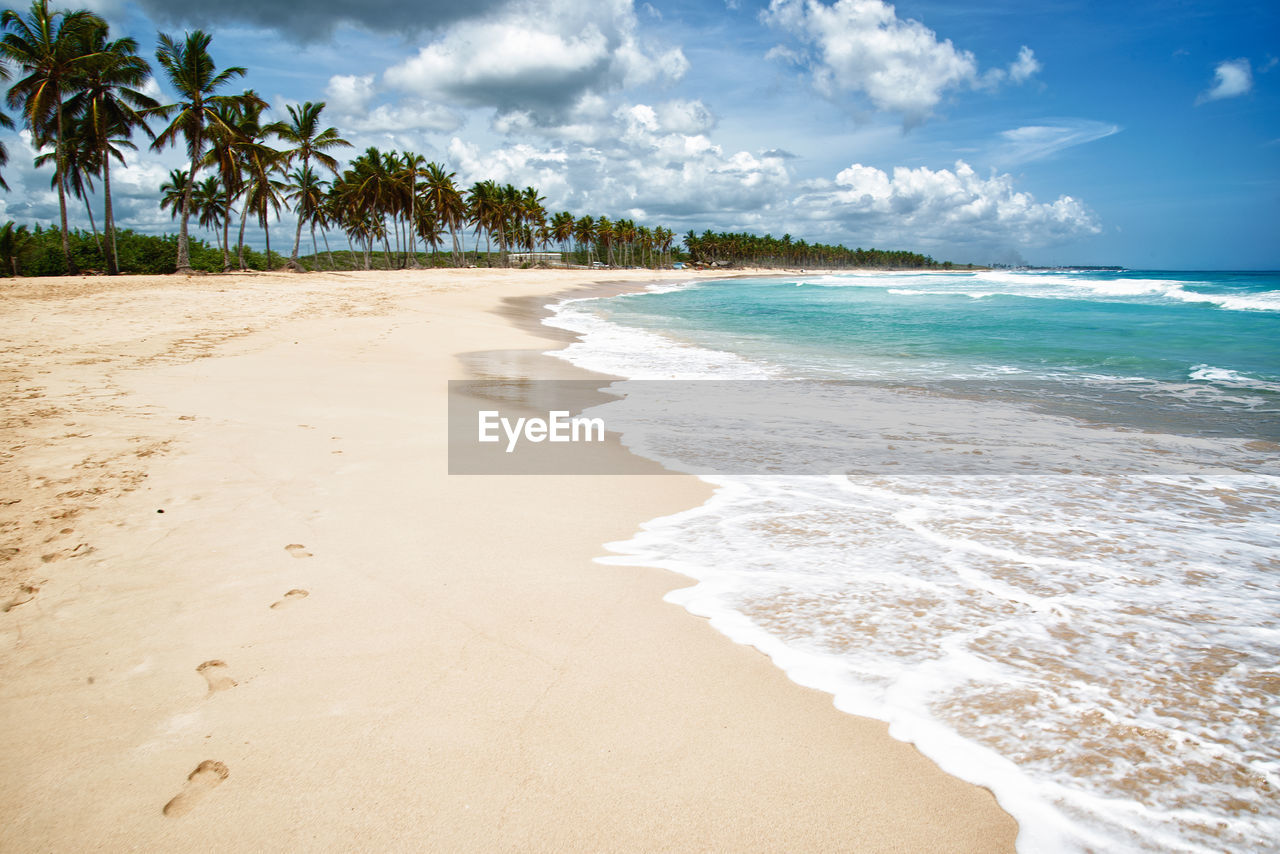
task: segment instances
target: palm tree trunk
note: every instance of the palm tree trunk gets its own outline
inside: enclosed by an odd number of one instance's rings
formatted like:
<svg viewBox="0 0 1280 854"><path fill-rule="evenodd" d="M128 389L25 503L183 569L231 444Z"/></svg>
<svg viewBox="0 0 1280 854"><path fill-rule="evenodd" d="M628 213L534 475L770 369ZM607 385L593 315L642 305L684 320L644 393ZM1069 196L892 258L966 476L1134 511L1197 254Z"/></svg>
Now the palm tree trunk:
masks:
<svg viewBox="0 0 1280 854"><path fill-rule="evenodd" d="M183 192L181 221L177 247L176 272L189 274L192 270L190 262L188 225L191 209L192 192L199 163L199 153L201 146L201 141L197 135L192 144L192 156L190 169Z"/></svg>
<svg viewBox="0 0 1280 854"><path fill-rule="evenodd" d="M109 254L107 261L107 274L117 276L120 272L118 258L118 251L113 211L110 177L110 154L103 154L104 215L104 227L106 231Z"/></svg>
<svg viewBox="0 0 1280 854"><path fill-rule="evenodd" d="M313 263L316 268L320 268L318 248L316 242L316 231L314 223L313 221L310 229L313 248Z"/></svg>
<svg viewBox="0 0 1280 854"><path fill-rule="evenodd" d="M60 92L54 96L58 104L56 112L56 129L57 133L56 144L56 159L58 192L60 209L61 243L64 256L64 260L68 274L75 274L75 269L70 250L65 185L65 162L63 142L64 127L63 122L62 100Z"/></svg>
<svg viewBox="0 0 1280 854"><path fill-rule="evenodd" d="M327 238L327 228L322 228L321 233L326 247L326 251L332 269L336 271L337 269L335 260L329 245L329 242Z"/></svg>
<svg viewBox="0 0 1280 854"><path fill-rule="evenodd" d="M298 258L303 220L301 213L299 213L294 242L290 260L291 265L298 266L299 264Z"/></svg>
<svg viewBox="0 0 1280 854"><path fill-rule="evenodd" d="M417 256L416 237L416 173L411 181L411 202L409 224L409 232L411 259L411 267L418 270L420 266Z"/></svg>
<svg viewBox="0 0 1280 854"><path fill-rule="evenodd" d="M101 238L96 227L96 223L91 204L90 195L86 187L84 194L84 200L86 207L87 214L91 224L91 228L99 253L105 258L105 254Z"/></svg>
<svg viewBox="0 0 1280 854"><path fill-rule="evenodd" d="M241 219L239 228L238 247L238 259L239 269L243 271L247 270L244 253L244 239L248 209L249 208L247 196L242 206Z"/></svg>
<svg viewBox="0 0 1280 854"><path fill-rule="evenodd" d="M222 243L224 264L223 267L223 273L227 272L231 269L231 265L229 251L229 228L230 220L233 210L231 203L232 196L229 186L225 191L226 208L227 214L223 222L223 239Z"/></svg>
<svg viewBox="0 0 1280 854"><path fill-rule="evenodd" d="M269 232L269 224L268 219L269 215L264 209L264 214L262 222L264 230L266 250L266 256L265 267L267 272L272 271L271 262L271 256Z"/></svg>

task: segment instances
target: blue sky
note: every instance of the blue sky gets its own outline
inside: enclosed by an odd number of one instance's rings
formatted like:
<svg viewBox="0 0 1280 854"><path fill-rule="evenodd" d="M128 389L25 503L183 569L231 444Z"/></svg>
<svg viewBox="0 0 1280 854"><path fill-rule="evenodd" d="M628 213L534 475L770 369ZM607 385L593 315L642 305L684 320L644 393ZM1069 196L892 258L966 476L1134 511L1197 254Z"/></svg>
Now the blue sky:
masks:
<svg viewBox="0 0 1280 854"><path fill-rule="evenodd" d="M358 146L414 150L446 164L464 183L487 178L541 188L549 207L665 225L676 230L745 230L862 246L914 249L956 261L1119 265L1171 269L1280 269L1280 14L1274 2L1053 3L818 0L666 2L662 0L488 0L464 5L442 0L311 0L305 13L287 0L94 0L85 3L152 52L157 28L176 34L199 25L212 33L215 61L249 67L245 81L284 113L284 103L326 100L326 118ZM146 231L172 227L155 189L182 157L172 152L141 154L117 182L121 218ZM0 196L5 218L54 220L57 204L22 138L8 133L10 194ZM272 228L273 245L284 245L293 232L288 218Z"/></svg>

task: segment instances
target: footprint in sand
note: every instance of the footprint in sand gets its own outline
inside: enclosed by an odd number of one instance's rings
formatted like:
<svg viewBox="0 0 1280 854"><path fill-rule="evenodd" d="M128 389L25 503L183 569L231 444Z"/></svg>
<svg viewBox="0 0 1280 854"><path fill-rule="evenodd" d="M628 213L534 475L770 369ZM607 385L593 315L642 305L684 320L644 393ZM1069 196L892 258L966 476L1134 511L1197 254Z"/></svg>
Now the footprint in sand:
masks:
<svg viewBox="0 0 1280 854"><path fill-rule="evenodd" d="M228 675L226 662L219 660L210 660L202 663L196 668L197 672L202 674L207 681L210 695L236 686L237 682Z"/></svg>
<svg viewBox="0 0 1280 854"><path fill-rule="evenodd" d="M17 592L3 608L3 612L7 612L16 607L32 600L40 588L37 586L28 583L20 586Z"/></svg>
<svg viewBox="0 0 1280 854"><path fill-rule="evenodd" d="M291 543L284 547L286 551L296 558L304 558L311 557L312 553L308 552L303 544Z"/></svg>
<svg viewBox="0 0 1280 854"><path fill-rule="evenodd" d="M226 779L229 773L227 766L221 762L212 760L204 760L188 776L187 783L179 794L170 800L163 808L163 815L174 817L180 817L191 811L198 803L210 791Z"/></svg>
<svg viewBox="0 0 1280 854"><path fill-rule="evenodd" d="M292 589L285 594L281 599L269 606L272 609L280 609L292 604L301 599L305 598L309 595L308 591L301 589Z"/></svg>

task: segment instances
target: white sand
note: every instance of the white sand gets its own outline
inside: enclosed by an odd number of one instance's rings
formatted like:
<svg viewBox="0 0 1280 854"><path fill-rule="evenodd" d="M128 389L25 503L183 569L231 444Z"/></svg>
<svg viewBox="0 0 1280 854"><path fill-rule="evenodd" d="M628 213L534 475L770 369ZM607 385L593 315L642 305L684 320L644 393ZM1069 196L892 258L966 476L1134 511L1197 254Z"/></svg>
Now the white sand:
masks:
<svg viewBox="0 0 1280 854"><path fill-rule="evenodd" d="M551 347L494 310L504 298L550 293L600 277L598 273L469 271L1 281L0 588L0 639L0 850L827 851L1010 851L1017 827L986 791L949 777L878 723L835 712L828 696L793 685L757 651L735 645L660 597L689 580L660 571L593 564L603 542L628 538L642 520L692 506L706 498L706 486L686 477L451 477L446 474L445 381L467 377L459 352Z"/></svg>

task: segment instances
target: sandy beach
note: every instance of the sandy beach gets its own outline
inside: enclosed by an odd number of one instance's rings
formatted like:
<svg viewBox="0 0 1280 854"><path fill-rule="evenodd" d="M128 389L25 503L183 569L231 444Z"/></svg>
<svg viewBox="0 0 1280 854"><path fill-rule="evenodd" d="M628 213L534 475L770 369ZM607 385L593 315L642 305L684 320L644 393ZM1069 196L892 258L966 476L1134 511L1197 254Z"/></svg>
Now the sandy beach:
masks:
<svg viewBox="0 0 1280 854"><path fill-rule="evenodd" d="M607 279L643 284L654 272L440 270L375 273L5 280L0 287L0 396L0 850L329 851L1011 851L1017 828L988 791L947 775L879 723L835 711L828 695L796 686L754 649L736 645L661 597L690 580L660 570L595 564L605 542L629 538L642 521L697 505L710 493L703 482L678 476L450 477L446 467L446 382L484 372L542 377L586 375L538 353L565 341L537 324L537 298Z"/></svg>

